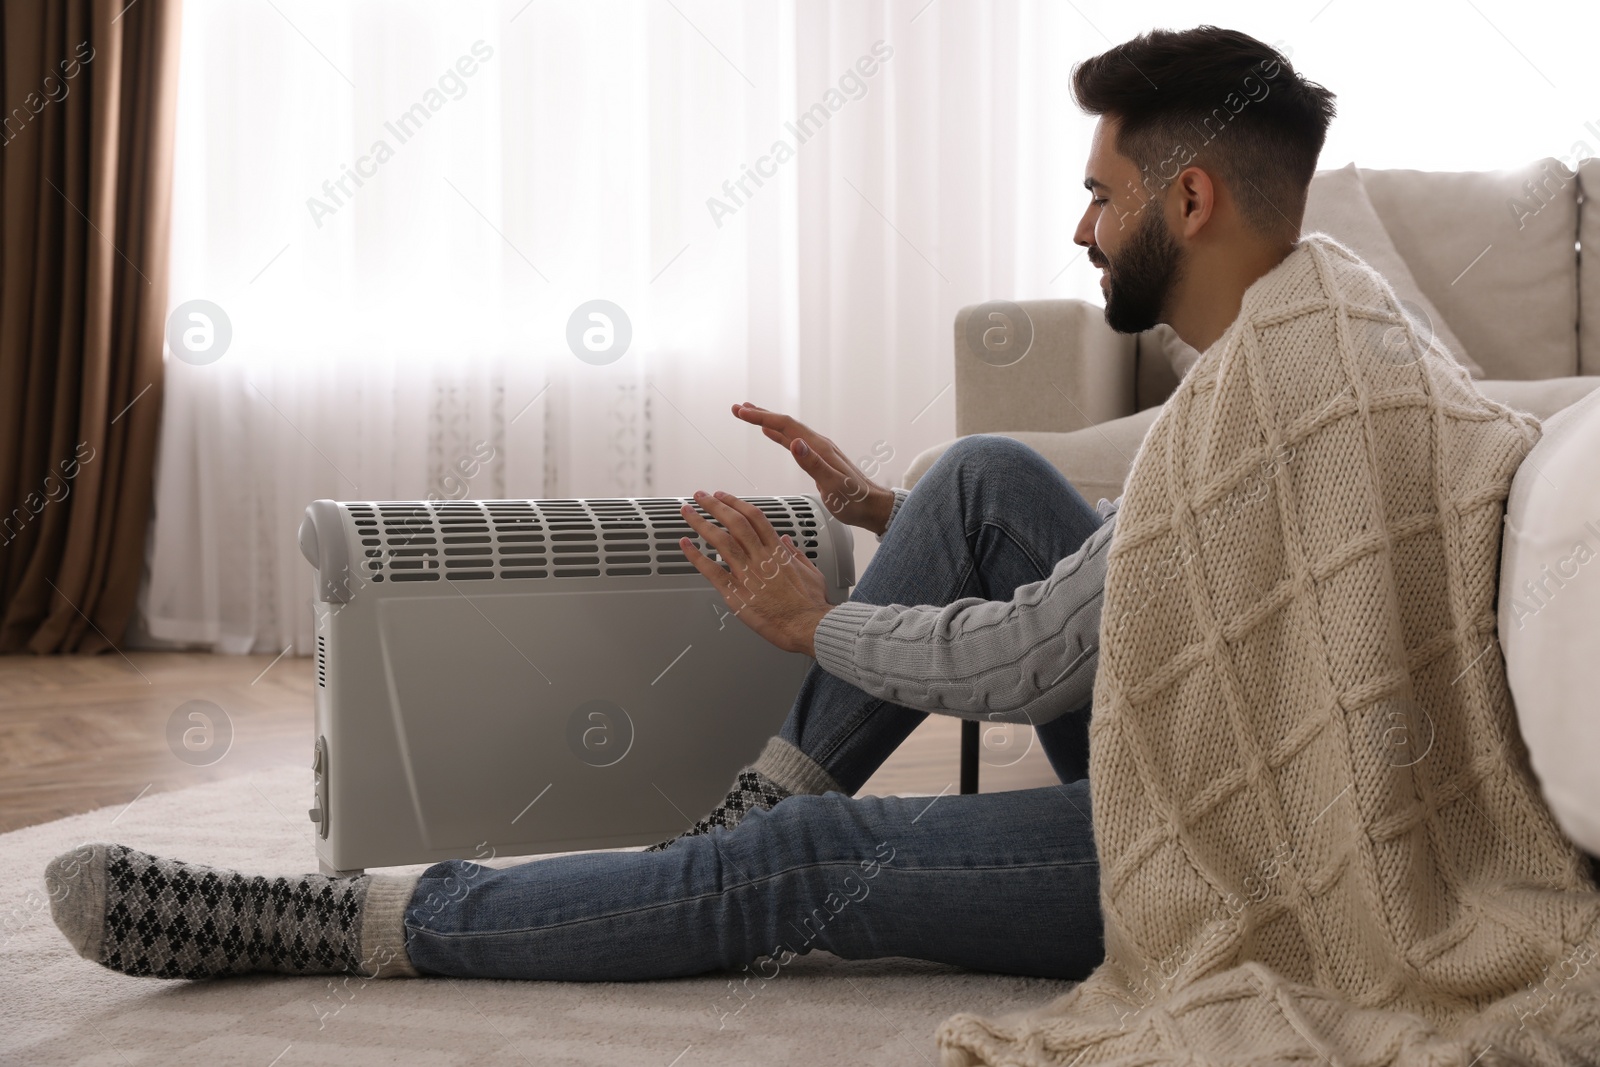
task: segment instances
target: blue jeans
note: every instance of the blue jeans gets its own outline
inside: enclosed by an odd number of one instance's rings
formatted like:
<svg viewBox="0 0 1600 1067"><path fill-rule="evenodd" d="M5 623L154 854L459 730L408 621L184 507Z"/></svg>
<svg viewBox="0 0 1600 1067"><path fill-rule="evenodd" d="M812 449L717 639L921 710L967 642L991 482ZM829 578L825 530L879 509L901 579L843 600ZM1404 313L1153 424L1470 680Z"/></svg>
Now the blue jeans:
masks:
<svg viewBox="0 0 1600 1067"><path fill-rule="evenodd" d="M751 811L735 828L682 839L660 852L599 852L542 859L500 870L461 860L435 864L423 874L406 909L407 953L422 974L560 980L638 980L743 968L769 980L794 956L819 948L848 959L909 957L1010 974L1082 979L1103 959L1103 929L1087 776L1088 706L1037 728L1038 738L1062 782L1053 786L982 794L929 797L853 797L842 792L787 797L768 811ZM1008 601L1018 586L1044 578L1099 525L1099 516L1041 455L1007 438L979 435L958 440L914 487L850 597L872 604L945 604L968 595ZM927 713L883 702L812 665L781 733L854 793Z"/></svg>

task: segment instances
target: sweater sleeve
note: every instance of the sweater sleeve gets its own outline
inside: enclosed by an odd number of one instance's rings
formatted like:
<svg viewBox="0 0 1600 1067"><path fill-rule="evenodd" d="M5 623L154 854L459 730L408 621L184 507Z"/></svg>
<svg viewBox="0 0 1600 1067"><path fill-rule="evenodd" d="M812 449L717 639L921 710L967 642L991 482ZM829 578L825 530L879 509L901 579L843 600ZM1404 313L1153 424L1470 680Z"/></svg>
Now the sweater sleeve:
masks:
<svg viewBox="0 0 1600 1067"><path fill-rule="evenodd" d="M910 490L898 487L892 487L891 490L894 495L893 503L886 523L884 533L877 534L877 540L881 543L884 535L892 524L906 498L910 495Z"/></svg>
<svg viewBox="0 0 1600 1067"><path fill-rule="evenodd" d="M1009 602L966 597L944 606L874 605L850 600L836 606L821 619L814 638L817 663L830 673L879 698L919 710L983 721L1044 723L1089 702L1098 660L1099 626L1108 547L1115 529L1116 502L1105 510L1107 517L1076 552L1059 561L1047 578L1018 587Z"/></svg>

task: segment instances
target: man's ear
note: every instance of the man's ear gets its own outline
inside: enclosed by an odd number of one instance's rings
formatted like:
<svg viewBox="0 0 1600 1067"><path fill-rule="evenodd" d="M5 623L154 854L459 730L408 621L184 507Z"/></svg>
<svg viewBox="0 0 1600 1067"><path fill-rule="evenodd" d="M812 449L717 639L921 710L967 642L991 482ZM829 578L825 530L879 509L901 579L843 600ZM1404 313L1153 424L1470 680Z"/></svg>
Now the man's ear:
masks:
<svg viewBox="0 0 1600 1067"><path fill-rule="evenodd" d="M1184 238L1193 238L1201 231L1216 210L1218 189L1211 177L1203 168L1191 166L1180 172L1173 184L1174 188L1175 208L1177 213L1175 230Z"/></svg>

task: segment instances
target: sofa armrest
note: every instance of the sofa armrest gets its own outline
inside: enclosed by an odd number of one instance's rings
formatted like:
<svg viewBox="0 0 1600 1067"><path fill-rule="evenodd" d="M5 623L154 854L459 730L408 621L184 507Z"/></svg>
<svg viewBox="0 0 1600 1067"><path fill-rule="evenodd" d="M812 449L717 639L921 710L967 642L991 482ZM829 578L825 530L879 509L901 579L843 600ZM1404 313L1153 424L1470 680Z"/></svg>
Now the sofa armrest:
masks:
<svg viewBox="0 0 1600 1067"><path fill-rule="evenodd" d="M1136 412L1138 376L1136 335L1119 334L1104 323L1102 308L1079 299L995 301L961 308L954 323L956 427L958 436L1005 431L1072 431Z"/></svg>

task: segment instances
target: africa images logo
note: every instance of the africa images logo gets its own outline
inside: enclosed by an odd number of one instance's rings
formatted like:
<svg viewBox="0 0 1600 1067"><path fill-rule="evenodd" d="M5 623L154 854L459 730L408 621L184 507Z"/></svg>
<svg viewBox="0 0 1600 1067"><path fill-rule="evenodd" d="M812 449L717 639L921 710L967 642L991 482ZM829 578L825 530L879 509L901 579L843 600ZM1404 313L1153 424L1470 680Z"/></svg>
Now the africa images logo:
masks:
<svg viewBox="0 0 1600 1067"><path fill-rule="evenodd" d="M421 131L428 120L448 103L462 99L468 92L467 80L495 55L493 48L481 39L470 45L471 56L463 55L437 79L437 87L428 87L419 100L393 120L384 122L384 128L394 139L397 145L403 145ZM311 218L319 230L325 216L335 215L367 180L376 177L379 166L396 156L396 148L381 136L371 144L368 152L355 160L353 166L341 164L342 172L337 178L326 180L321 188L325 199L312 195L306 202Z"/></svg>
<svg viewBox="0 0 1600 1067"><path fill-rule="evenodd" d="M722 187L723 199L713 195L707 199L706 206L718 230L722 227L724 218L734 215L755 193L748 185L753 182L756 189L778 174L778 167L794 158L799 148L821 131L825 124L849 102L862 99L869 92L867 83L893 55L893 47L880 39L871 46L870 55L863 55L837 79L837 87L830 87L819 100L784 126L794 138L794 145L783 139L774 141L769 152L756 160L754 168L742 164L742 173L736 178L725 181Z"/></svg>

